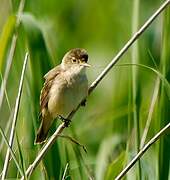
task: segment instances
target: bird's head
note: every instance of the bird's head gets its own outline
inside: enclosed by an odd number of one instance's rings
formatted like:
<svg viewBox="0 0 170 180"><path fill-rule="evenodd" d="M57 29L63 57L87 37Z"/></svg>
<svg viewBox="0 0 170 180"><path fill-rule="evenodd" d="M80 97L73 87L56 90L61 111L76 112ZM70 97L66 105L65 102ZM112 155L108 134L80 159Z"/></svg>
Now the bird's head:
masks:
<svg viewBox="0 0 170 180"><path fill-rule="evenodd" d="M63 58L62 62L62 66L65 70L70 69L78 69L82 70L86 68L86 67L90 67L91 66L87 63L88 59L88 55L85 49L78 48L74 48L76 49L73 49L66 53L64 57Z"/></svg>

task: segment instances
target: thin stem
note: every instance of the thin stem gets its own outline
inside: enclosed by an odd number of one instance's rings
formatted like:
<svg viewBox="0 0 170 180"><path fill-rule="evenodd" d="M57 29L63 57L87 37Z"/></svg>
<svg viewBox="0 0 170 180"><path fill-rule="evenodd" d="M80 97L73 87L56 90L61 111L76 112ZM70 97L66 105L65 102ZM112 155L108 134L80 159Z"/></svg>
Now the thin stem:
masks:
<svg viewBox="0 0 170 180"><path fill-rule="evenodd" d="M4 97L4 95L8 79L9 74L11 67L15 51L16 47L17 37L18 39L18 35L19 34L15 33L12 38L12 40L9 53L7 60L7 63L4 76L3 83L1 84L0 93L0 109L1 109ZM20 3L18 10L18 13L16 23L16 28L18 28L20 24L20 22L21 14L24 8L25 0L21 0Z"/></svg>
<svg viewBox="0 0 170 180"><path fill-rule="evenodd" d="M10 116L8 120L7 119L7 123L4 131L5 134L8 134L9 130L11 126L12 119L13 115L13 111L15 110L12 110L10 114ZM0 145L0 154L2 150L4 145L4 139L2 139Z"/></svg>
<svg viewBox="0 0 170 180"><path fill-rule="evenodd" d="M160 78L158 77L157 76L156 81L153 94L149 110L148 116L147 118L145 127L143 133L141 140L140 147L140 149L144 146L146 139L148 133L152 118L153 113L157 98L158 98L159 89L160 85Z"/></svg>
<svg viewBox="0 0 170 180"><path fill-rule="evenodd" d="M10 151L10 153L19 171L22 177L24 174L21 167L20 166L15 155L15 154L9 144L7 138L4 133L1 127L0 128L0 134L2 135L3 139L7 146Z"/></svg>
<svg viewBox="0 0 170 180"><path fill-rule="evenodd" d="M139 152L140 138L140 130L139 125L140 127L139 120L139 116L138 118L139 110L137 107L137 102L138 84L138 71L136 67L132 66L131 76L132 80L131 91L132 95L132 102L133 112L132 119L134 123L135 135L136 135L135 142L135 149L136 153ZM133 3L132 23L132 34L133 34L137 31L139 23L139 0L134 0ZM136 41L132 47L132 63L137 64L139 63L139 56L138 45L138 41ZM136 177L137 175L137 179L141 180L141 168L140 161L138 161L137 172Z"/></svg>
<svg viewBox="0 0 170 180"><path fill-rule="evenodd" d="M170 127L170 123L169 123L163 128L150 140L139 152L129 163L120 173L115 179L115 180L119 180L125 176L126 174L135 164L142 156L151 146L152 145L158 140L159 140L161 136L165 134L169 129Z"/></svg>
<svg viewBox="0 0 170 180"><path fill-rule="evenodd" d="M116 63L125 53L131 46L140 36L149 26L158 15L169 5L170 1L170 0L168 0L164 2L160 7L145 23L132 37L118 53L108 65L101 73L91 85L88 92L88 94L89 96L99 83L105 76ZM26 172L26 175L29 176L32 174L33 170L34 170L45 155L52 145L56 140L65 127L65 123L62 123L56 130L52 136L51 136L47 142L42 148L38 154L34 161L28 168ZM80 103L76 109L70 113L68 119L71 119L75 113L79 108L81 103ZM24 180L24 177L22 177L21 180Z"/></svg>
<svg viewBox="0 0 170 180"><path fill-rule="evenodd" d="M26 67L28 59L28 53L26 53L25 57L22 71L21 76L19 87L18 94L16 100L15 108L14 113L12 124L10 136L9 142L9 146L10 146L12 150L12 148L14 137L16 125L19 109L20 102L21 98L22 89L23 87L23 83ZM10 155L10 150L8 147L5 159L5 161L2 173L2 180L4 180L6 177L7 172L9 163Z"/></svg>
<svg viewBox="0 0 170 180"><path fill-rule="evenodd" d="M13 59L16 46L17 39L17 35L15 33L14 36L13 35L10 51L7 59L7 63L4 76L3 82L1 83L0 96L0 109L1 109L4 97L6 87L9 74L12 63L12 61Z"/></svg>
<svg viewBox="0 0 170 180"><path fill-rule="evenodd" d="M66 174L68 169L68 165L70 164L67 163L65 168L64 171L62 178L62 180L65 180Z"/></svg>
<svg viewBox="0 0 170 180"><path fill-rule="evenodd" d="M9 108L10 113L11 111L11 107L8 96L7 91L8 90L4 89L5 96L6 98L7 104ZM4 84L3 80L2 73L0 73L2 83L1 81L1 83L4 88L4 86L3 82Z"/></svg>

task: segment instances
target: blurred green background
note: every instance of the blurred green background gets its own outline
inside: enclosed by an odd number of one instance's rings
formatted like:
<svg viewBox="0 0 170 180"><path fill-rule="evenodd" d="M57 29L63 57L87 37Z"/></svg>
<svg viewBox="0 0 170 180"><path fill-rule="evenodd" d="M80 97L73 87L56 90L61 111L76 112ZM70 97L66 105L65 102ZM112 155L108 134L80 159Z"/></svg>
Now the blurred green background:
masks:
<svg viewBox="0 0 170 180"><path fill-rule="evenodd" d="M9 139L11 123L25 54L28 50L30 57L27 66L18 117L16 131L19 141L18 146L15 135L15 142L13 148L19 162L23 162L25 169L32 163L40 149L40 145L33 145L36 131L40 123L38 119L39 109L39 96L43 83L43 75L56 65L60 63L64 54L70 49L78 47L87 49L89 56L89 62L93 66L88 70L89 86L128 40L131 36L152 14L163 1L157 0L133 0L129 1L117 0L61 0L35 0L25 0L24 9L20 17L20 25L16 23L18 8L21 1L15 0L0 0L0 55L1 87L8 64L8 59L12 38L16 34L17 38L15 51L7 82L5 93L0 111L0 125ZM134 45L112 69L88 98L86 106L81 108L74 117L70 127L64 130L64 134L73 137L87 148L87 154L82 148L63 138L58 138L43 160L33 173L30 179L61 179L84 180L88 179L107 180L113 179L139 150L145 128L146 123L150 124L146 137L145 143L164 126L170 119L170 103L166 86L157 74L152 71L150 67L161 73L164 79L170 80L170 9L168 9L162 15L158 17ZM127 174L126 179L152 179L169 179L170 139L168 134L149 149L138 163ZM21 177L12 158L7 172L7 178L13 179ZM0 172L2 171L7 148L1 135L0 138ZM49 134L52 134L60 122L58 120L51 129ZM68 167L65 178L62 175L68 162ZM142 67L138 65L129 65L133 64L143 64L147 67ZM19 153L20 146L22 154Z"/></svg>

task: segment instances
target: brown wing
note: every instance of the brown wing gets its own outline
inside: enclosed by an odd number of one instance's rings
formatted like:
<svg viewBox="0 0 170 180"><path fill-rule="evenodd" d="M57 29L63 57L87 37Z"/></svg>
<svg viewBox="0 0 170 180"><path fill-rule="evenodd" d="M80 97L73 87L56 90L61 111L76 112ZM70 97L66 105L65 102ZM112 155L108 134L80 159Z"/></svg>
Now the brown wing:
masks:
<svg viewBox="0 0 170 180"><path fill-rule="evenodd" d="M53 83L54 80L56 76L60 73L61 69L60 66L58 66L56 67L51 70L44 76L45 80L44 86L43 87L41 91L40 100L40 114L41 114L43 109L46 108L47 108L49 97L49 92Z"/></svg>

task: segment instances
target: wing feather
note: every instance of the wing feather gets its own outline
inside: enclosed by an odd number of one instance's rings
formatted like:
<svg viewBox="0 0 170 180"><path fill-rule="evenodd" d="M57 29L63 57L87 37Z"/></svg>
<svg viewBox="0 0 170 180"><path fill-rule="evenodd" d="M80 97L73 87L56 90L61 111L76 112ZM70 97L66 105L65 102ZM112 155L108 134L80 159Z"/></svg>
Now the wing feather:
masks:
<svg viewBox="0 0 170 180"><path fill-rule="evenodd" d="M60 66L58 66L56 67L51 70L46 74L45 73L44 79L45 77L45 82L41 91L40 98L40 111L42 114L42 110L45 108L47 108L49 99L49 92L53 83L53 82L57 75L60 75L58 74L62 71L61 70Z"/></svg>

